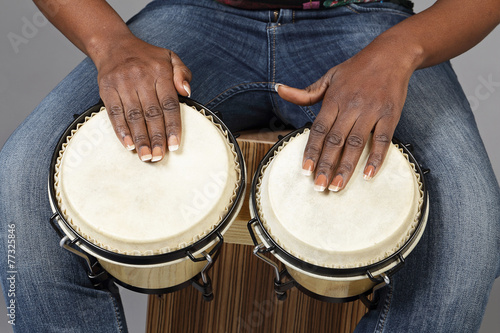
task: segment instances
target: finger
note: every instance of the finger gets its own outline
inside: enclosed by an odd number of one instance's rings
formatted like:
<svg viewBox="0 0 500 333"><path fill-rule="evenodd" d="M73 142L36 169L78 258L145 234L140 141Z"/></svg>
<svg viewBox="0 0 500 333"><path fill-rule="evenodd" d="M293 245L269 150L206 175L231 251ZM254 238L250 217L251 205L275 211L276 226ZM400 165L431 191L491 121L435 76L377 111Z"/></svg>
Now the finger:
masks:
<svg viewBox="0 0 500 333"><path fill-rule="evenodd" d="M118 90L123 104L125 118L131 133L133 141L140 159L145 162L152 159L152 155L150 142L140 100L135 89L122 88Z"/></svg>
<svg viewBox="0 0 500 333"><path fill-rule="evenodd" d="M115 133L122 144L127 150L134 150L135 146L127 123L125 117L122 102L118 93L114 88L101 88L100 93L101 99L102 99L108 114L108 116L115 132Z"/></svg>
<svg viewBox="0 0 500 333"><path fill-rule="evenodd" d="M341 157L331 182L328 188L331 191L337 192L345 188L345 187L351 178L354 172L367 141L369 137L373 122L368 121L365 119L358 118L352 129L346 138Z"/></svg>
<svg viewBox="0 0 500 333"><path fill-rule="evenodd" d="M356 120L356 112L343 112L336 118L335 122L326 136L324 141L321 155L316 168L315 190L322 191L326 189L330 184L332 180L334 171L339 164L339 161L342 155L346 140Z"/></svg>
<svg viewBox="0 0 500 333"><path fill-rule="evenodd" d="M191 96L191 88L189 83L192 78L192 74L190 70L174 52L171 52L171 61L173 73L173 80L175 88L179 94L189 97Z"/></svg>
<svg viewBox="0 0 500 333"><path fill-rule="evenodd" d="M160 106L163 114L166 139L169 151L174 151L179 148L181 136L181 120L179 103L176 90L172 81L168 76L164 76L157 80L156 87L157 94Z"/></svg>
<svg viewBox="0 0 500 333"><path fill-rule="evenodd" d="M291 87L278 83L275 85L275 89L279 96L285 100L295 104L303 106L307 106L315 104L322 100L324 97L330 81L329 79L330 75L328 74L317 81L304 89L300 89Z"/></svg>
<svg viewBox="0 0 500 333"><path fill-rule="evenodd" d="M325 139L337 117L338 113L338 106L336 102L326 98L318 115L311 127L307 144L304 150L302 172L306 176L311 175L318 165L318 162L320 158L325 141ZM328 185L328 180L321 177L320 182L316 184L318 190L324 190ZM322 165L323 170L329 166L326 165ZM320 176L316 172L316 180ZM321 189L324 181L325 183L323 189Z"/></svg>
<svg viewBox="0 0 500 333"><path fill-rule="evenodd" d="M156 162L162 160L165 155L166 147L166 143L165 124L162 110L160 107L155 89L141 89L139 92L139 96L148 134L152 152L151 162Z"/></svg>
<svg viewBox="0 0 500 333"><path fill-rule="evenodd" d="M383 163L386 156L391 143L392 138L397 122L396 122L388 117L384 117L379 120L376 125L373 134L371 151L364 169L364 179L369 180L375 176L380 169Z"/></svg>

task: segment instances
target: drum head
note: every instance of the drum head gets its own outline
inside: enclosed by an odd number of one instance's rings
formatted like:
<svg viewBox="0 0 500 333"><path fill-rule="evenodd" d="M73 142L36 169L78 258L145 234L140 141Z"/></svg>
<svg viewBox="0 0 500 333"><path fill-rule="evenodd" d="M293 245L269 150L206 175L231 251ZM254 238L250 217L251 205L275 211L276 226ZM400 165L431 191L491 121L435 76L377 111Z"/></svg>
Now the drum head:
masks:
<svg viewBox="0 0 500 333"><path fill-rule="evenodd" d="M83 238L92 244L109 251L127 255L156 255L178 250L196 242L214 230L225 217L233 205L240 188L241 172L239 160L233 144L229 141L227 132L208 115L181 102L182 133L181 144L177 151L167 153L163 160L155 163L141 162L135 152L126 151L116 137L105 110L92 114L69 135L60 152L55 167L54 186L58 209L71 227Z"/></svg>
<svg viewBox="0 0 500 333"><path fill-rule="evenodd" d="M395 145L391 145L383 166L375 177L368 181L363 179L363 170L367 160L371 141L367 144L356 169L346 188L339 192L318 192L314 190L313 176L303 176L301 172L303 152L308 139L309 131L305 130L303 134L297 134L281 144L267 163L262 168L257 182L256 195L256 207L259 218L270 237L286 252L297 258L313 265L337 269L363 267L376 263L396 253L410 238L419 224L424 196L420 176L406 154Z"/></svg>

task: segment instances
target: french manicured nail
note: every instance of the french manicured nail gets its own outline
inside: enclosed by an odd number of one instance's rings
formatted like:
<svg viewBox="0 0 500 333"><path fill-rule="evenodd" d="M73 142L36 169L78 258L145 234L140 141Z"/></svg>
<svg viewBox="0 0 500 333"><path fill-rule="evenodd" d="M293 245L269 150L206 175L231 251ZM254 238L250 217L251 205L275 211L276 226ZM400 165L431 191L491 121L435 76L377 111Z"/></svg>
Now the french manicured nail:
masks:
<svg viewBox="0 0 500 333"><path fill-rule="evenodd" d="M375 169L374 166L370 165L369 165L365 168L363 177L365 180L369 180L373 178L374 173Z"/></svg>
<svg viewBox="0 0 500 333"><path fill-rule="evenodd" d="M162 158L162 151L161 147L154 147L153 149L151 162L157 162L161 160Z"/></svg>
<svg viewBox="0 0 500 333"><path fill-rule="evenodd" d="M183 82L183 87L188 94L188 97L191 97L191 90L188 82L186 81Z"/></svg>
<svg viewBox="0 0 500 333"><path fill-rule="evenodd" d="M320 174L316 179L314 187L314 190L321 192L325 190L325 189L328 185L326 176L322 174Z"/></svg>
<svg viewBox="0 0 500 333"><path fill-rule="evenodd" d="M131 150L130 151L135 149L135 146L133 142L131 137L127 135L128 136L125 136L123 140L127 150Z"/></svg>
<svg viewBox="0 0 500 333"><path fill-rule="evenodd" d="M282 85L284 84L276 83L274 87L275 90L278 94L278 90L280 86L284 86Z"/></svg>
<svg viewBox="0 0 500 333"><path fill-rule="evenodd" d="M313 171L314 165L313 161L311 159L307 159L303 164L302 170L302 174L306 176L310 176L311 175Z"/></svg>
<svg viewBox="0 0 500 333"><path fill-rule="evenodd" d="M168 147L169 151L176 151L179 147L179 143L178 139L176 135L171 135L168 139Z"/></svg>
<svg viewBox="0 0 500 333"><path fill-rule="evenodd" d="M335 176L332 182L329 187L329 190L334 192L338 192L342 186L343 182L343 177L340 175L336 175L338 176Z"/></svg>
<svg viewBox="0 0 500 333"><path fill-rule="evenodd" d="M149 147L143 146L145 147L140 148L140 153L139 151L140 159L144 162L149 161L153 158L152 157L151 151Z"/></svg>

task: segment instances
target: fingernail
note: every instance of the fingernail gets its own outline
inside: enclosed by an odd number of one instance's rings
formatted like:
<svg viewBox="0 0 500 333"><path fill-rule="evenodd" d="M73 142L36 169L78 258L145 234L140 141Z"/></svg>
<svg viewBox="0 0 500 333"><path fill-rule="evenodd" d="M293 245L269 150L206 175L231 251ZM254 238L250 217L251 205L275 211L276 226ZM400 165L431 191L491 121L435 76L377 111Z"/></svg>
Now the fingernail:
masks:
<svg viewBox="0 0 500 333"><path fill-rule="evenodd" d="M176 151L179 147L179 143L178 139L176 135L171 135L168 139L168 147L169 151Z"/></svg>
<svg viewBox="0 0 500 333"><path fill-rule="evenodd" d="M163 151L162 151L161 147L154 147L153 150L152 157L151 161L154 162L160 161L162 159L162 155Z"/></svg>
<svg viewBox="0 0 500 333"><path fill-rule="evenodd" d="M329 187L329 190L334 192L338 192L342 186L343 181L343 177L340 175L336 175L338 176L335 176L332 182Z"/></svg>
<svg viewBox="0 0 500 333"><path fill-rule="evenodd" d="M365 168L363 177L365 180L369 180L372 179L375 170L374 166L370 165L369 165Z"/></svg>
<svg viewBox="0 0 500 333"><path fill-rule="evenodd" d="M126 149L130 151L135 149L135 146L133 142L131 137L127 135L128 136L125 136L123 140L126 147Z"/></svg>
<svg viewBox="0 0 500 333"><path fill-rule="evenodd" d="M311 175L313 171L314 165L313 161L311 159L307 159L303 164L302 170L302 174L306 176L310 176Z"/></svg>
<svg viewBox="0 0 500 333"><path fill-rule="evenodd" d="M189 85L190 84L186 81L183 82L183 87L188 94L188 97L191 97L191 91Z"/></svg>
<svg viewBox="0 0 500 333"><path fill-rule="evenodd" d="M282 85L284 84L276 83L274 87L275 90L278 94L278 90L280 86L284 86Z"/></svg>
<svg viewBox="0 0 500 333"><path fill-rule="evenodd" d="M327 179L325 175L321 174L316 178L316 179L314 187L314 190L321 192L324 191L327 186Z"/></svg>
<svg viewBox="0 0 500 333"><path fill-rule="evenodd" d="M139 151L140 159L144 162L148 161L152 159L151 151L149 147L143 146L145 147L140 148L140 153Z"/></svg>

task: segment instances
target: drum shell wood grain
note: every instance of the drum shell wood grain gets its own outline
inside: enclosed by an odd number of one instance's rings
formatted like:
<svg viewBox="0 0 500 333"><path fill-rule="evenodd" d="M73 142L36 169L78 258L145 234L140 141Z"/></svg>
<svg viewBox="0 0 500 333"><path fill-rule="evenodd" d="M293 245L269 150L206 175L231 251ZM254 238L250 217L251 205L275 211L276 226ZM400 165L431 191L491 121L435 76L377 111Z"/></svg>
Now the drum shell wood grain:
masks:
<svg viewBox="0 0 500 333"><path fill-rule="evenodd" d="M351 333L361 318L367 312L366 308L359 300L340 304L323 302L309 297L294 287L288 291L288 298L284 301L278 301L275 294L273 281L274 275L272 268L252 254L254 246L247 229L247 223L252 218L246 201L238 216L225 235L220 255L209 273L214 285L214 300L208 303L202 300L201 294L191 286L177 292L158 296L149 296L147 324L146 331L150 333L165 332L327 332ZM245 159L247 168L246 180L247 184L246 197L250 198L249 194L253 175L263 157L278 139L278 135L286 135L288 131L276 132L246 132L237 139ZM273 259L272 255L268 254L269 258Z"/></svg>

